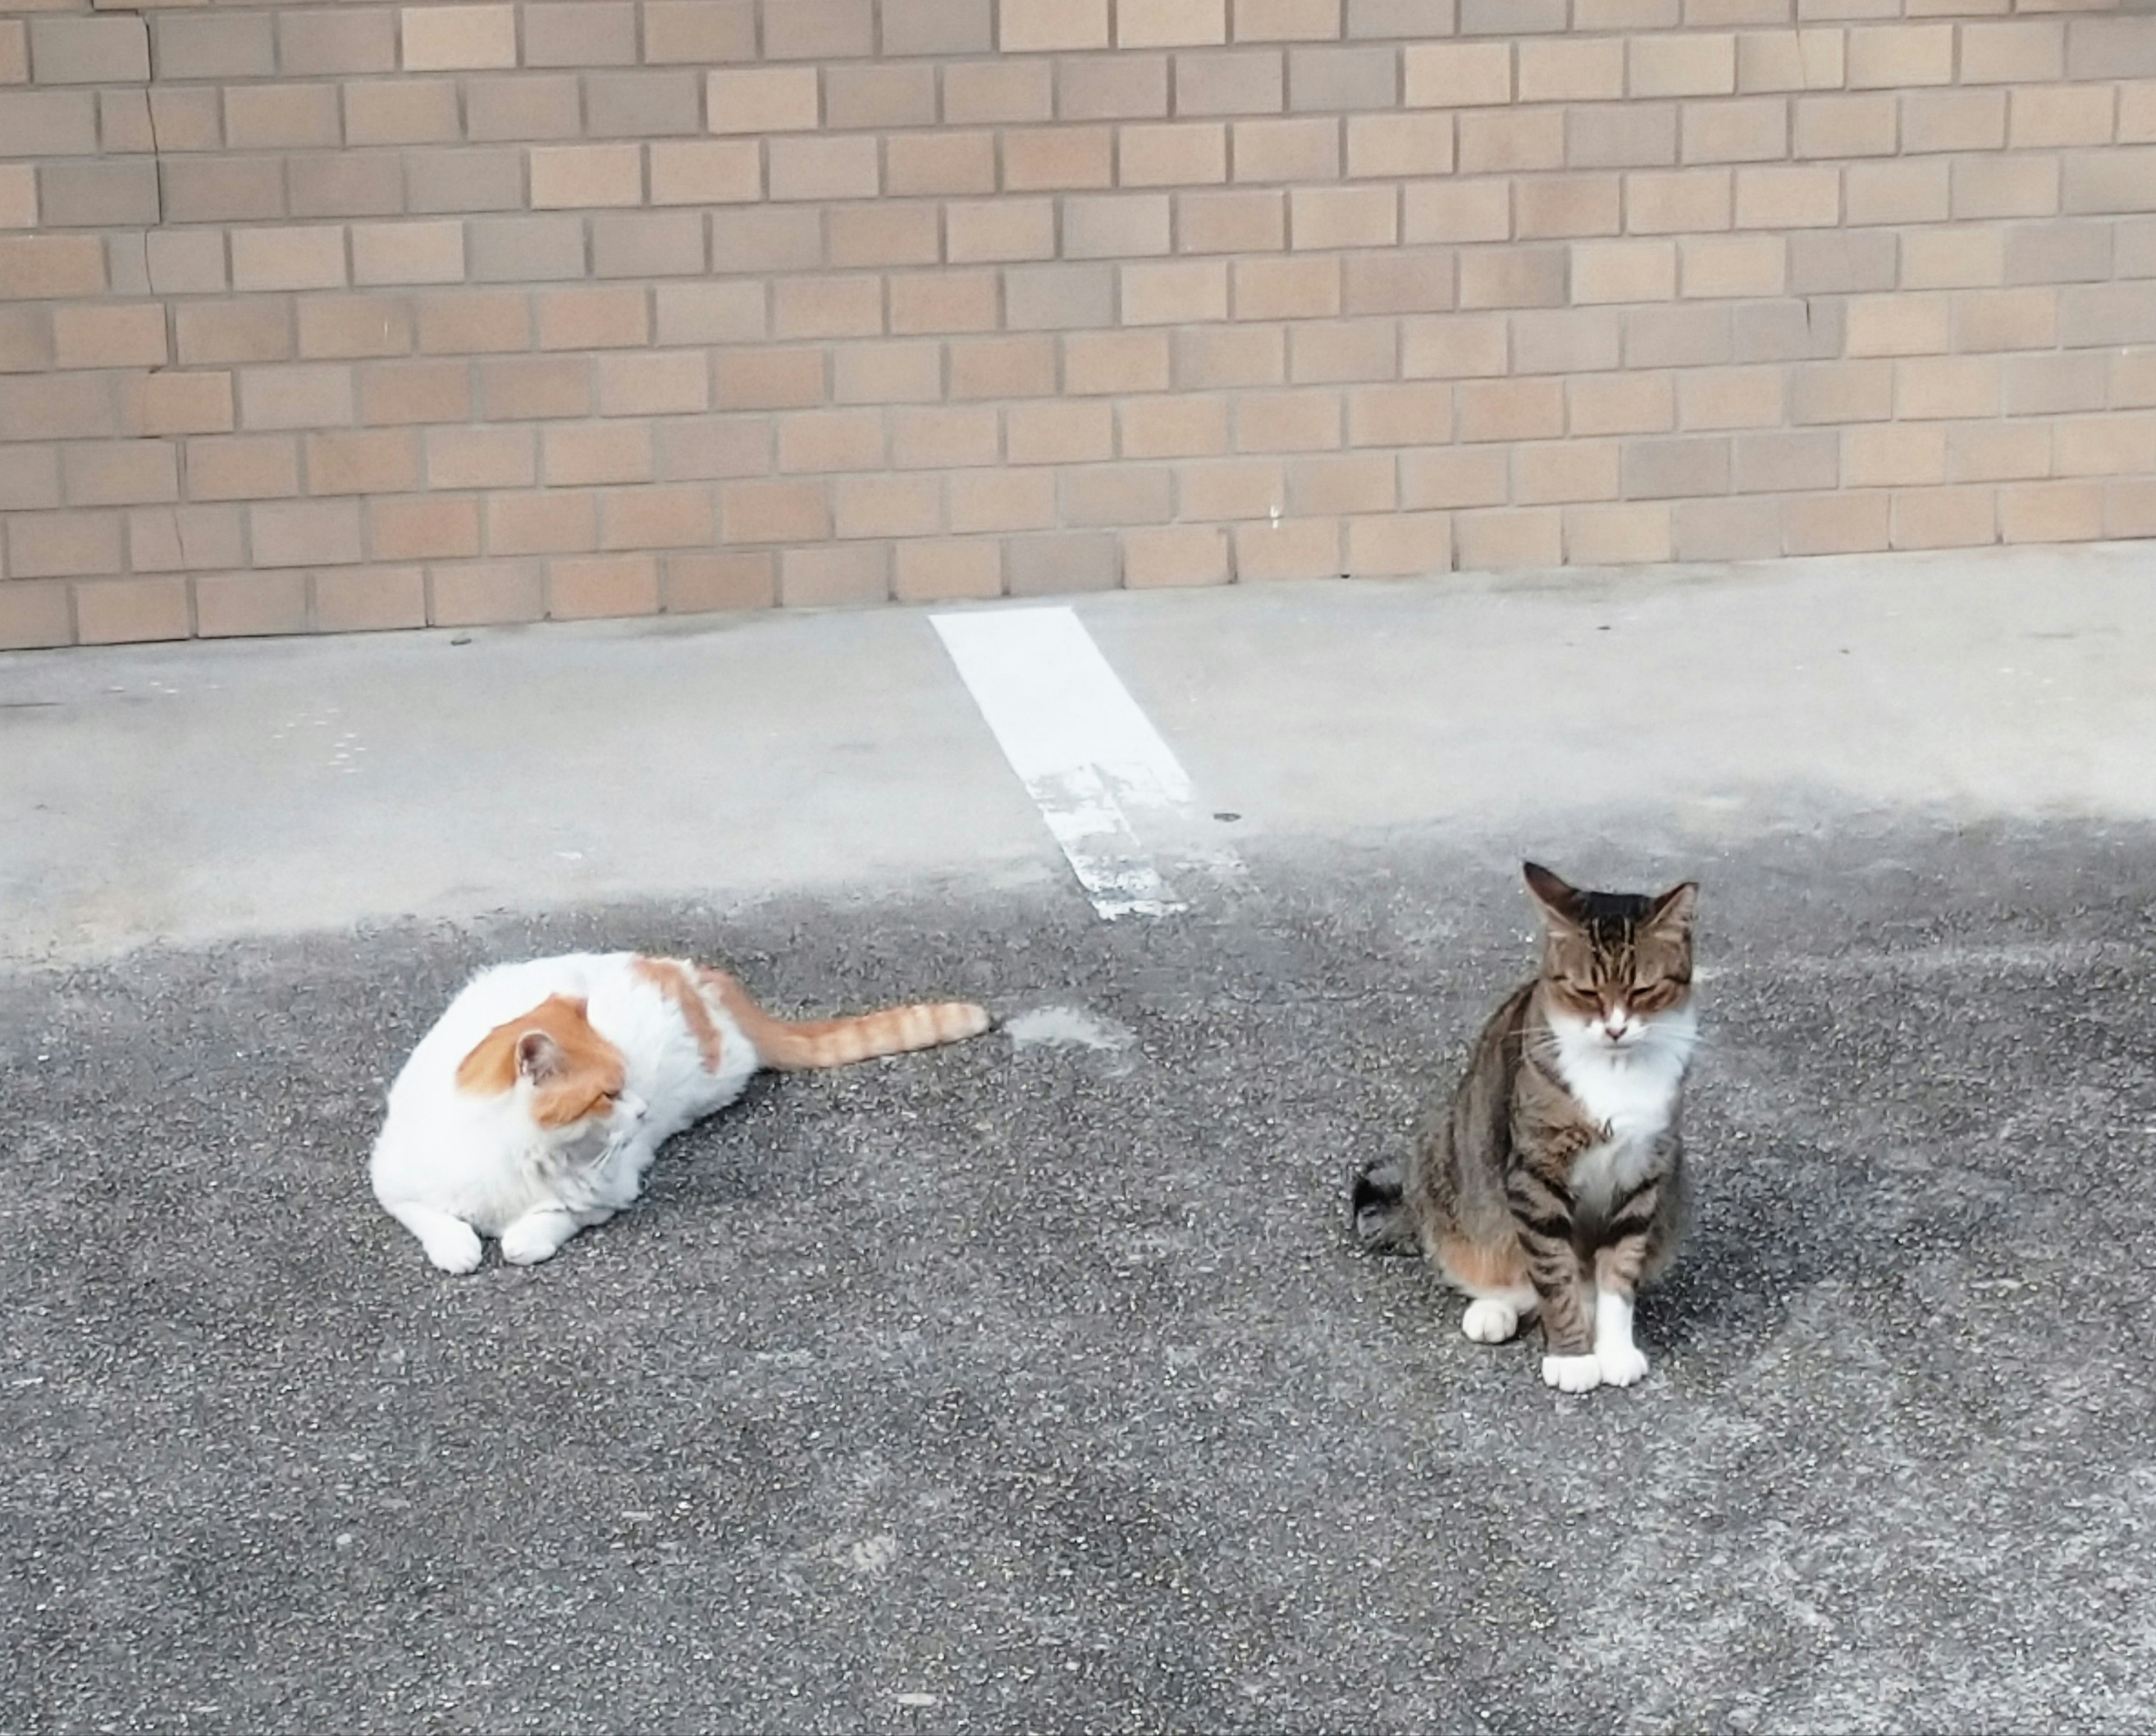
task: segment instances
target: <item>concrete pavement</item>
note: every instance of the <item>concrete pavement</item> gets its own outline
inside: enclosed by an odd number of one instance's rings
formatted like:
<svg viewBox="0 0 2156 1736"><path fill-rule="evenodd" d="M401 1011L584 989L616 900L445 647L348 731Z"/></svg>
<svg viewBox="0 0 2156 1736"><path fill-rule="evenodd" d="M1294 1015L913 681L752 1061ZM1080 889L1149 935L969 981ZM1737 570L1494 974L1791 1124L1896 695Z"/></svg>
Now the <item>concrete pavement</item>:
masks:
<svg viewBox="0 0 2156 1736"><path fill-rule="evenodd" d="M2156 900L2156 775L2147 768L2150 559L2138 550L1524 586L1399 586L1087 599L1078 609L1241 860L1166 920L1099 922L916 614L0 660L0 865L13 958L0 981L0 1729L2132 1730L2153 1719L2155 1356L2138 1319L2156 1240L2138 1196L2156 1135L2147 942ZM1531 1348L1471 1346L1424 1271L1354 1256L1339 1222L1347 1170L1393 1143L1527 951L1513 863L1527 848L1603 883L1703 876L1709 1039L1690 1108L1702 1197L1696 1238L1640 1322L1655 1371L1638 1389L1561 1401L1538 1384ZM968 1046L760 1086L664 1157L646 1202L541 1268L441 1278L366 1194L362 1159L386 1080L463 975L485 959L596 943L716 956L788 1009L964 990L1018 1023Z"/></svg>

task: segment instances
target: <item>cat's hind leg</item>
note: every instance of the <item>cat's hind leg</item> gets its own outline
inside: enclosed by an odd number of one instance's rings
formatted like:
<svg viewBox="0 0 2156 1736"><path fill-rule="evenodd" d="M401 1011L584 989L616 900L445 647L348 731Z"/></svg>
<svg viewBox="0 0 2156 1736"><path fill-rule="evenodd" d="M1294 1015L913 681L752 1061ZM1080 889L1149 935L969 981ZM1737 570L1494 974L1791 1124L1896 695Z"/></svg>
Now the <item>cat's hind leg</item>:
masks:
<svg viewBox="0 0 2156 1736"><path fill-rule="evenodd" d="M1454 1285L1471 1298L1461 1320L1461 1333L1474 1342L1492 1344L1504 1343L1516 1334L1522 1320L1534 1313L1540 1302L1517 1250L1491 1249L1456 1235L1445 1238L1438 1249L1440 1263Z"/></svg>
<svg viewBox="0 0 2156 1736"><path fill-rule="evenodd" d="M410 1202L392 1203L384 1201L385 1208L420 1241L429 1261L439 1270L453 1275L468 1274L480 1266L483 1251L480 1238L470 1225L451 1215L434 1208Z"/></svg>

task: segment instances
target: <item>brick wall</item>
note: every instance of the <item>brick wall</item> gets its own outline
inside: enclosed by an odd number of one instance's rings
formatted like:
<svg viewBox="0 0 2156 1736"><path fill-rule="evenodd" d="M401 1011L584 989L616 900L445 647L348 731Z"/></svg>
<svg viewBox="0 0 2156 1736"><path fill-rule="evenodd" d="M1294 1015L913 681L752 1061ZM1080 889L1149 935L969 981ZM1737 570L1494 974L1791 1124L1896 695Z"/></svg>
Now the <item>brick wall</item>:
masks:
<svg viewBox="0 0 2156 1736"><path fill-rule="evenodd" d="M2156 15L2076 0L541 0L515 4L177 3L111 9L63 0L0 15L0 646L367 628L1517 566L1724 557L2156 534Z"/></svg>

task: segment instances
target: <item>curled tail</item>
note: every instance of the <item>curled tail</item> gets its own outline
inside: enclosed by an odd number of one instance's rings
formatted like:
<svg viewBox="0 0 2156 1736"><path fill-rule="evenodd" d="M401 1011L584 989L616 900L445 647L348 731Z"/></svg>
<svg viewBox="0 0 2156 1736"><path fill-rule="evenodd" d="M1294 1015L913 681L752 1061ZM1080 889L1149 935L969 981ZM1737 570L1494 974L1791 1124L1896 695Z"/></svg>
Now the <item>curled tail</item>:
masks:
<svg viewBox="0 0 2156 1736"><path fill-rule="evenodd" d="M1365 1165L1355 1174L1351 1187L1351 1227L1366 1252L1380 1255L1406 1255L1419 1251L1419 1245L1404 1196L1404 1166L1398 1158L1385 1158Z"/></svg>
<svg viewBox="0 0 2156 1736"><path fill-rule="evenodd" d="M993 1023L985 1009L975 1004L956 1002L911 1004L847 1017L797 1023L776 1018L759 1007L736 980L721 971L705 969L699 974L753 1046L762 1066L788 1071L839 1066L875 1057L916 1050L980 1035Z"/></svg>

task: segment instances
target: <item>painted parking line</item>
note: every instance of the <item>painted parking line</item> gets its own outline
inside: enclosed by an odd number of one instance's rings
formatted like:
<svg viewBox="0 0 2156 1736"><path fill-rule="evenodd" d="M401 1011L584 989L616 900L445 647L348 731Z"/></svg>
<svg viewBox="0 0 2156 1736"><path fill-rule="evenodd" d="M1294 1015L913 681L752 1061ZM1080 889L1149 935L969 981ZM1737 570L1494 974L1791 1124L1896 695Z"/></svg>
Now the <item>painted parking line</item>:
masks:
<svg viewBox="0 0 2156 1736"><path fill-rule="evenodd" d="M1101 917L1163 916L1187 907L1160 871L1132 821L1152 811L1187 818L1194 799L1190 780L1175 755L1115 673L1075 614L1067 607L933 614L931 621L1004 753L1040 809L1050 831Z"/></svg>

